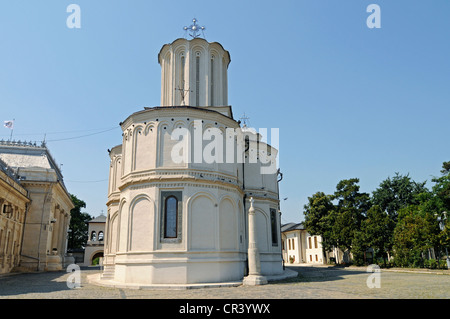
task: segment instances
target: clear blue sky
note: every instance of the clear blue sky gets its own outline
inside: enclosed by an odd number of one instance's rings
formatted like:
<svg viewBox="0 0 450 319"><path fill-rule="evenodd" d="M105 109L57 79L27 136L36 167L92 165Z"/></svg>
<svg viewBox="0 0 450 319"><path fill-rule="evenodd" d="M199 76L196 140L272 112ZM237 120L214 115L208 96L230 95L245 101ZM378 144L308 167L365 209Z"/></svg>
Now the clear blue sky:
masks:
<svg viewBox="0 0 450 319"><path fill-rule="evenodd" d="M160 105L160 68L156 57L162 45L184 36L183 26L190 24L194 16L206 27L206 40L219 42L230 52L232 61L229 67L229 100L237 119L245 112L254 128L280 128L280 167L284 175L280 187L282 202L282 223L303 221L302 211L308 197L317 191L332 193L340 179L359 177L362 191L371 192L385 179L397 172L410 175L416 181L429 181L433 175L438 175L443 161L450 160L449 138L450 134L450 2L446 0L424 1L336 0L222 1L112 1L72 0L10 1L0 3L0 121L16 119L13 139L39 141L46 137L50 151L62 168L68 190L87 203L86 211L95 217L105 210L109 164L107 149L121 143L121 132L118 123L145 106ZM81 29L70 29L66 27L67 5L77 3L81 9ZM373 2L381 7L381 29L368 29L366 7ZM10 130L0 127L0 138L9 139ZM71 139L76 136L99 134Z"/></svg>

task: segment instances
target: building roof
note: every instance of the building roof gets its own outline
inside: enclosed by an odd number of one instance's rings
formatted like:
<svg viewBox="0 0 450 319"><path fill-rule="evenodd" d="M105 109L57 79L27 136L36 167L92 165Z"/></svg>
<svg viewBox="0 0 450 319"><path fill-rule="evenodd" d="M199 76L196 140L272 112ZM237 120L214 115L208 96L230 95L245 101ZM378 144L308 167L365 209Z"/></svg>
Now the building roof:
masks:
<svg viewBox="0 0 450 319"><path fill-rule="evenodd" d="M106 221L106 216L102 214L102 215L99 216L89 221L88 223L105 223Z"/></svg>
<svg viewBox="0 0 450 319"><path fill-rule="evenodd" d="M293 231L294 230L305 230L304 224L302 223L289 223L281 225L281 232Z"/></svg>
<svg viewBox="0 0 450 319"><path fill-rule="evenodd" d="M202 41L207 43L211 45L217 45L221 47L227 55L228 59L227 68L231 61L231 57L229 52L218 42L210 42L203 38L196 38L188 40L189 39L183 38L178 38L176 39L170 43L166 44L163 45L158 54L158 63L160 63L160 57L161 53L166 46L170 46L174 44L177 42L183 41L186 42L193 42L193 43Z"/></svg>
<svg viewBox="0 0 450 319"><path fill-rule="evenodd" d="M9 170L12 171L21 184L27 181L52 181L53 179L59 183L70 199L70 195L66 189L60 167L50 153L45 142L39 144L23 141L9 141L0 140L0 160L9 167ZM49 176L48 172L53 172Z"/></svg>
<svg viewBox="0 0 450 319"><path fill-rule="evenodd" d="M4 161L10 168L36 168L53 169L61 180L62 176L60 169L51 155L44 142L40 145L32 144L31 142L11 141L0 140L0 159Z"/></svg>

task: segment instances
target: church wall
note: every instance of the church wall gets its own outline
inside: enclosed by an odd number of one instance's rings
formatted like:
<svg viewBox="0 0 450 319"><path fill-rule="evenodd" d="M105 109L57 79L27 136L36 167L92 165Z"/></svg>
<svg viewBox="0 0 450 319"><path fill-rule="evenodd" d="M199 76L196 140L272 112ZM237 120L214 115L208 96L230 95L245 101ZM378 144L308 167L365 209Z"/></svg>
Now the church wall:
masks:
<svg viewBox="0 0 450 319"><path fill-rule="evenodd" d="M206 193L199 193L191 201L189 212L190 228L189 235L189 249L198 251L205 250L214 250L217 245L217 238L216 234L218 233L217 226L217 203Z"/></svg>
<svg viewBox="0 0 450 319"><path fill-rule="evenodd" d="M128 228L129 234L129 251L146 251L153 250L153 242L154 236L151 235L154 231L155 210L153 201L147 195L141 195L133 200L130 211L130 225Z"/></svg>

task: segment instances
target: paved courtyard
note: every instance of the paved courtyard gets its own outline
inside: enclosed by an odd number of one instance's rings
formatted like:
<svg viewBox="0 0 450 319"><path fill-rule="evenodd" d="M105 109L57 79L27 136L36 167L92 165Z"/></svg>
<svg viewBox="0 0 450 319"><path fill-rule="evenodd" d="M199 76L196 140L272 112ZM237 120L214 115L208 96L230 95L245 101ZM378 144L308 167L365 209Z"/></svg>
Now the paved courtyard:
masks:
<svg viewBox="0 0 450 319"><path fill-rule="evenodd" d="M378 298L387 299L450 299L450 271L438 271L425 273L397 271L381 271L378 275L380 287L368 288L367 279L375 273L368 273L365 268L313 267L288 267L298 272L298 277L270 283L263 286L246 286L179 290L157 289L125 289L102 287L91 284L87 280L87 276L98 273L100 269L90 268L81 268L81 288L69 289L66 281L70 274L63 271L57 272L14 274L0 276L0 299L102 299L333 299L337 298L344 299Z"/></svg>

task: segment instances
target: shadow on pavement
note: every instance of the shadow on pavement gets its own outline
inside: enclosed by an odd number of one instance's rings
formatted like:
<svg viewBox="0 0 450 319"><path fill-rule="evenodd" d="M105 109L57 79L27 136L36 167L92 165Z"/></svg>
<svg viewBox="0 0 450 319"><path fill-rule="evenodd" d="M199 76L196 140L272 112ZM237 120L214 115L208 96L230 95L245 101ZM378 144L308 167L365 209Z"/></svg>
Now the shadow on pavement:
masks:
<svg viewBox="0 0 450 319"><path fill-rule="evenodd" d="M364 274L368 274L365 270L357 269L347 269L339 266L331 267L305 266L289 266L285 267L297 272L299 276L292 278L275 282L275 284L279 284L301 282L320 282L333 281L345 279L344 276Z"/></svg>
<svg viewBox="0 0 450 319"><path fill-rule="evenodd" d="M0 277L0 296L8 296L32 293L42 293L60 291L69 289L65 280L60 278L68 273L62 271L58 271L56 272L27 273L13 274Z"/></svg>
<svg viewBox="0 0 450 319"><path fill-rule="evenodd" d="M10 296L37 293L46 293L70 290L67 284L67 279L70 274L63 270L59 271L24 273L16 273L0 276L0 296ZM81 267L80 269L82 272L86 270L95 270L99 271L101 267Z"/></svg>

